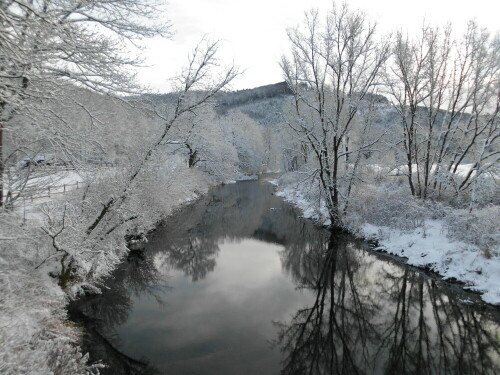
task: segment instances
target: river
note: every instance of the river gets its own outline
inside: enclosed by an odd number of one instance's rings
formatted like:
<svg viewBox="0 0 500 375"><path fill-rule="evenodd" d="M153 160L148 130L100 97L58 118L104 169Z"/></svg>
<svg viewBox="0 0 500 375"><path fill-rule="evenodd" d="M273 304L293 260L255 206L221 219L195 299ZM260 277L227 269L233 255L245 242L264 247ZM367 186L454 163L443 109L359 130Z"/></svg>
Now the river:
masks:
<svg viewBox="0 0 500 375"><path fill-rule="evenodd" d="M365 243L345 234L331 233L300 217L300 212L273 194L273 187L265 181L245 181L214 188L206 197L174 214L152 234L144 249L134 250L108 280L102 294L84 297L71 304L69 309L72 319L83 325L85 333L83 347L92 360L108 364L103 374L171 374L175 375L234 374L500 374L500 311L483 303L477 296L405 265L389 256L375 253Z"/></svg>

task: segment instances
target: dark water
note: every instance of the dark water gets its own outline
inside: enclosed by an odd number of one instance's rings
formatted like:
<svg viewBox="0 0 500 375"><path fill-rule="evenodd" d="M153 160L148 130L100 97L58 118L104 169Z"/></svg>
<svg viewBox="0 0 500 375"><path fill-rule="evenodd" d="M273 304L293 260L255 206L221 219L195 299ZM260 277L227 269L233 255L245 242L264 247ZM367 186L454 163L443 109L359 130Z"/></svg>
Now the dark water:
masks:
<svg viewBox="0 0 500 375"><path fill-rule="evenodd" d="M272 194L273 187L265 182L251 181L216 188L202 200L178 213L152 235L144 251L134 251L108 282L108 287L102 295L86 297L71 305L71 315L84 325L86 333L84 346L93 361L101 360L110 366L102 373L109 374L450 374L499 374L500 312L479 302L476 297L367 250L365 245L349 236L331 233L313 226L311 222L299 218L296 210Z"/></svg>

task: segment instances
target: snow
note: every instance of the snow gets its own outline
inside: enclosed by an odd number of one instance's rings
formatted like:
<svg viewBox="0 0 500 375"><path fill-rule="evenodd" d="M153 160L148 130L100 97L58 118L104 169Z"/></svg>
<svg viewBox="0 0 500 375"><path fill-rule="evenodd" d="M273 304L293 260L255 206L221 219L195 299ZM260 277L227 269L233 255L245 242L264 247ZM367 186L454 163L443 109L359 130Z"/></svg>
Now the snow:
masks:
<svg viewBox="0 0 500 375"><path fill-rule="evenodd" d="M411 231L405 231L393 228L365 223L350 230L366 239L376 240L380 246L374 250L384 251L397 256L405 258L407 264L432 270L440 275L445 279L455 279L465 283L465 289L482 293L481 297L485 302L496 305L500 305L500 257L496 255L486 258L478 246L447 237L447 231L442 220L425 220L423 226ZM317 209L317 202L311 199L303 185L293 185L288 187L281 186L276 194L301 209L304 218L308 218L326 226L330 224L327 208L323 204ZM280 186L280 179L268 181L275 186Z"/></svg>
<svg viewBox="0 0 500 375"><path fill-rule="evenodd" d="M238 171L237 171L236 175L236 179L228 180L223 183L228 184L234 184L238 181L247 181L258 180L258 175L246 175Z"/></svg>
<svg viewBox="0 0 500 375"><path fill-rule="evenodd" d="M269 182L270 184L275 186L279 186L279 183L277 179L271 179L273 180L268 180L268 184Z"/></svg>
<svg viewBox="0 0 500 375"><path fill-rule="evenodd" d="M317 207L316 202L312 202L305 197L305 193L299 189L295 188L286 188L281 190L276 193L276 196L282 197L282 198L298 207L303 213L304 218L312 219L322 225L327 226L331 224L326 207L322 204L320 208ZM269 183L271 183L276 186L278 183L276 179Z"/></svg>
<svg viewBox="0 0 500 375"><path fill-rule="evenodd" d="M376 239L380 246L374 250L383 250L395 255L406 258L407 263L414 266L427 268L439 274L445 279L455 279L466 283L466 289L482 293L482 299L486 302L493 304L500 304L500 259L496 257L486 258L477 246L448 238L444 227L444 223L440 220L425 220L424 228L420 228L409 232L391 228L365 224L360 229L360 234L367 239Z"/></svg>
<svg viewBox="0 0 500 375"><path fill-rule="evenodd" d="M384 170L389 169L391 173L399 175L405 175L408 171L408 165L401 165L391 170L387 167L374 164L370 165L370 167L375 170ZM468 176L467 175L474 166L474 163L469 163L465 164L460 164L457 168L455 174L462 177ZM415 171L420 167L416 164L412 164L413 171ZM433 165L431 168L431 172L435 172L437 165ZM474 176L476 172L474 170L473 174ZM496 175L493 171L492 174Z"/></svg>
<svg viewBox="0 0 500 375"><path fill-rule="evenodd" d="M240 172L237 172L236 182L237 181L243 181L258 180L258 176L254 174L255 175L246 175Z"/></svg>
<svg viewBox="0 0 500 375"><path fill-rule="evenodd" d="M70 169L60 170L56 169L44 171L43 175L31 179L28 184L24 195L20 196L14 205L15 212L21 216L26 220L36 220L41 221L43 217L38 207L42 204L50 201L67 193L82 187L85 180L91 178L101 178L112 174L113 169L109 168L93 168L86 170L74 170Z"/></svg>
<svg viewBox="0 0 500 375"><path fill-rule="evenodd" d="M78 374L91 374L90 369L87 364L87 357L82 354L77 346L80 336L79 330L67 321L65 312L66 298L65 294L57 284L46 274L35 270L32 264L10 252L0 254L0 287L2 294L0 301L0 374L53 374L49 361L57 360L59 364L55 373Z"/></svg>

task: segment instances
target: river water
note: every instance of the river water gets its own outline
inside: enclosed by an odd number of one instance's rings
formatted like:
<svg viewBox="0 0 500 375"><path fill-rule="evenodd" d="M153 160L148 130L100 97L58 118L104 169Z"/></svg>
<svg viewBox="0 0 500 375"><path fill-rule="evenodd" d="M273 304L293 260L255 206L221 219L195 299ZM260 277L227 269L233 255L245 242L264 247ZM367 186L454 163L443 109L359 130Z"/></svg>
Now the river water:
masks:
<svg viewBox="0 0 500 375"><path fill-rule="evenodd" d="M481 303L476 296L404 265L390 257L373 253L364 243L344 234L333 234L299 217L300 213L273 194L273 187L264 181L247 181L215 188L200 201L178 212L152 234L146 248L133 251L107 282L102 295L84 297L70 305L70 315L85 328L84 350L89 352L91 360L106 363L103 374L218 374L489 374L500 373L500 310Z"/></svg>

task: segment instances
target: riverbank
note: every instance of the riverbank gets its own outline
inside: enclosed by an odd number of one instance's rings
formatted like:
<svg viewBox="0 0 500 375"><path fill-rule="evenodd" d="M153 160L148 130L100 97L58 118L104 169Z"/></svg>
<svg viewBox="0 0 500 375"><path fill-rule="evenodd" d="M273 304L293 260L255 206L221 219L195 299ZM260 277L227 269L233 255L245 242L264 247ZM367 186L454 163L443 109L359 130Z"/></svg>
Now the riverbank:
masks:
<svg viewBox="0 0 500 375"><path fill-rule="evenodd" d="M495 305L500 305L500 259L498 218L500 214L499 206L491 206L473 211L454 209L439 203L423 202L404 195L396 188L385 186L377 188L367 189L352 202L348 213L345 218L346 229L360 238L376 241L379 245L373 250L386 252L399 257L407 264L437 273L444 279L462 282L464 289L480 293L483 301ZM278 187L277 195L301 209L305 218L312 219L321 225L328 226L330 222L326 208L319 197L318 188L301 181L297 176L287 175L270 182Z"/></svg>
<svg viewBox="0 0 500 375"><path fill-rule="evenodd" d="M88 355L82 352L80 345L82 331L68 320L66 306L70 300L85 292L99 293L102 287L101 280L112 272L128 252L124 235L129 230L140 233L146 233L180 207L203 196L217 181L197 169L180 168L176 166L169 169L168 177L156 170L148 173L132 193L129 204L123 209L136 215L133 225L115 230L106 229L107 237L99 237L88 240L84 238L85 220L70 210L82 202L82 196L98 205L106 194L111 194L120 182L121 171L111 172L94 185L95 190L85 189L76 190L41 201L29 207L30 215L22 215L19 210L5 211L0 215L0 289L2 293L0 300L0 374L98 374L101 364L88 365ZM62 252L54 251L54 245L76 259L71 278L65 285L61 285L60 263L64 257ZM50 236L57 231L56 225L61 225L62 236L55 236L52 243Z"/></svg>

